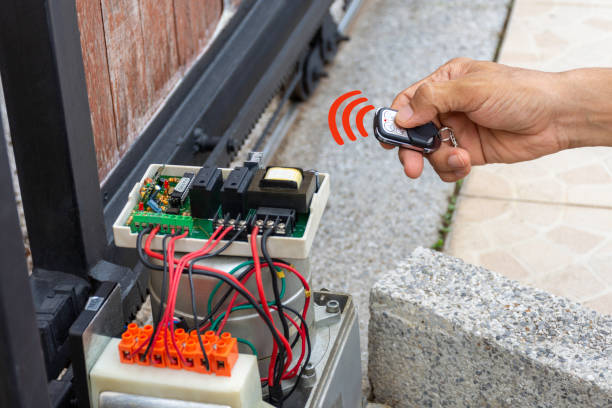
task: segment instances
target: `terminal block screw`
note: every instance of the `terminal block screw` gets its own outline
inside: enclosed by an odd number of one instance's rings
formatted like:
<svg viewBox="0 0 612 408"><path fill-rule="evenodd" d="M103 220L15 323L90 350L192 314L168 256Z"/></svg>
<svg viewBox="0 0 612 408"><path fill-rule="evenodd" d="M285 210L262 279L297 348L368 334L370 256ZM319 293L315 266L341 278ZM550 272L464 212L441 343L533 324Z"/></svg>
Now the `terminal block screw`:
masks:
<svg viewBox="0 0 612 408"><path fill-rule="evenodd" d="M331 314L335 314L340 312L340 305L338 301L336 300L329 300L326 305L326 312Z"/></svg>
<svg viewBox="0 0 612 408"><path fill-rule="evenodd" d="M267 221L266 222L266 228L270 228L274 227L274 222L273 220L269 220Z"/></svg>

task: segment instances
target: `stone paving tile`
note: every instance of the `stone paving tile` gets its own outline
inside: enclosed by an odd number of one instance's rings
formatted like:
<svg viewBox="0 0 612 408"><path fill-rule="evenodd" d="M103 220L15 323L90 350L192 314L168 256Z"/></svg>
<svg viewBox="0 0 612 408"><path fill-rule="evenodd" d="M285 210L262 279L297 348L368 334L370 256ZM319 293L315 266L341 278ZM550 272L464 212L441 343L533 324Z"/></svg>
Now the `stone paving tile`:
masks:
<svg viewBox="0 0 612 408"><path fill-rule="evenodd" d="M527 162L508 164L497 164L475 167L463 186L461 193L468 196L502 198L542 202L562 203L612 208L612 149L605 147L594 147L568 150Z"/></svg>
<svg viewBox="0 0 612 408"><path fill-rule="evenodd" d="M612 41L612 2L608 1L520 0L516 0L511 18L500 53L500 62L535 69L558 71L587 66L612 66L612 53L601 51L609 49L609 45Z"/></svg>
<svg viewBox="0 0 612 408"><path fill-rule="evenodd" d="M503 274L508 277L577 301L586 302L592 307L604 304L609 299L603 295L612 291L612 233L612 209L580 207L557 204L529 203L511 200L470 197L463 196L459 199L451 233L448 239L446 252ZM597 309L609 314L609 308Z"/></svg>
<svg viewBox="0 0 612 408"><path fill-rule="evenodd" d="M612 315L612 292L608 292L598 296L590 300L583 302L584 305L595 310Z"/></svg>

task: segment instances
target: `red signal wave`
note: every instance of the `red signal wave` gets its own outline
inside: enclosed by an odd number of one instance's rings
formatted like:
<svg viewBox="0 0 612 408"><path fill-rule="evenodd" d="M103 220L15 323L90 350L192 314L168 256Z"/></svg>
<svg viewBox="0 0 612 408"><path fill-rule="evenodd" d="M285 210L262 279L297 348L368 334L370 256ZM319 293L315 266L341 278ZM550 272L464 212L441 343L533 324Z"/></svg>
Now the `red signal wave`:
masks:
<svg viewBox="0 0 612 408"><path fill-rule="evenodd" d="M344 141L339 132L336 123L336 118L340 105L351 97L361 94L360 90L353 90L342 95L334 101L330 108L328 115L328 124L333 137L338 145L343 145ZM355 107L360 104L368 101L368 99L364 97L353 100L347 105L342 114L342 125L350 141L355 141L356 137L350 126L350 114ZM364 117L366 113L374 109L374 106L368 105L359 110L356 117L357 127L362 137L367 137L368 134L363 125Z"/></svg>

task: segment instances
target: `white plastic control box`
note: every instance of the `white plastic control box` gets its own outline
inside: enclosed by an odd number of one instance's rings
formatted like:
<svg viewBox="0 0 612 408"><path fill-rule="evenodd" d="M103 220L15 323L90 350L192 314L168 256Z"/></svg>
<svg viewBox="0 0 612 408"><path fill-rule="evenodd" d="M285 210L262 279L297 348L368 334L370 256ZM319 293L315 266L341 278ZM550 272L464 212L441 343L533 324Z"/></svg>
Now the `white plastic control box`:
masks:
<svg viewBox="0 0 612 408"><path fill-rule="evenodd" d="M287 259L307 259L311 247L330 193L330 179L329 174L319 172L319 189L314 194L310 206L309 218L303 236L299 238L293 237L271 236L268 241L269 250L275 257ZM139 182L135 184L129 194L128 201L113 225L115 245L119 247L136 248L137 233L132 233L130 227L125 224L139 200L139 191L146 178L153 177L161 164L151 164ZM250 243L242 241L236 241L224 251L222 255L233 256L240 256L251 257ZM186 238L176 241L175 251L179 252L192 252L201 248L205 241L201 239ZM171 176L180 177L186 172L197 173L201 167L172 165L164 165L163 174ZM161 250L163 235L154 238L150 247L154 250ZM232 169L222 169L224 180ZM217 247L222 247L227 241L220 241ZM260 234L258 241L262 240ZM227 235L231 236L231 232Z"/></svg>

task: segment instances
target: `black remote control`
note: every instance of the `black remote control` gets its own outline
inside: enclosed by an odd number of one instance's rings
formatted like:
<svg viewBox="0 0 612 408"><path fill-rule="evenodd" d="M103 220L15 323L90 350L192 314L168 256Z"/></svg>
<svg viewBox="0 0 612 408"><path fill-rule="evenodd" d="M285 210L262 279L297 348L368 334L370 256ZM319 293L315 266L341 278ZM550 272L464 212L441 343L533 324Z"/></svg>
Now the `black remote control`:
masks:
<svg viewBox="0 0 612 408"><path fill-rule="evenodd" d="M374 134L377 139L383 143L415 150L427 154L435 151L441 146L441 139L438 130L435 125L431 122L424 125L409 129L398 127L395 123L395 117L398 111L388 108L378 108L375 113L374 122Z"/></svg>

